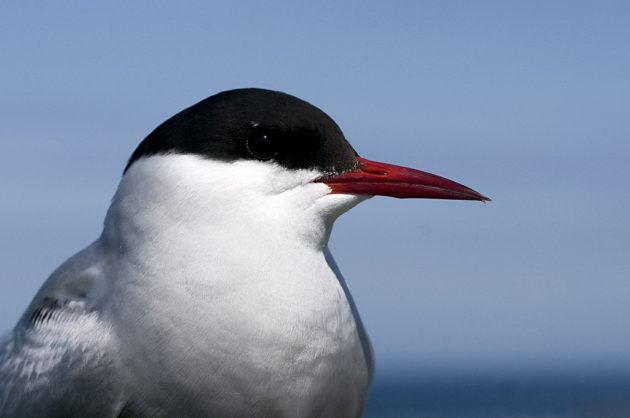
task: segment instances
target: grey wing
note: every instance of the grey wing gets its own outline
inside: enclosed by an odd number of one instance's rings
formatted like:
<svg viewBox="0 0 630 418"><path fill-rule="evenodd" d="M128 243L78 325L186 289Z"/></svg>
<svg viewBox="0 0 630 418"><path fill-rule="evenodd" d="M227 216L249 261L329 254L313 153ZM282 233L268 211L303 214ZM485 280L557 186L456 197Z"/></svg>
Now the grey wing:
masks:
<svg viewBox="0 0 630 418"><path fill-rule="evenodd" d="M84 291L72 297L49 296L56 292L43 292L47 295L38 295L13 330L0 343L0 417L117 417L124 406L124 402L121 385L116 385L116 359L112 352L114 343L111 330L96 311L88 309Z"/></svg>

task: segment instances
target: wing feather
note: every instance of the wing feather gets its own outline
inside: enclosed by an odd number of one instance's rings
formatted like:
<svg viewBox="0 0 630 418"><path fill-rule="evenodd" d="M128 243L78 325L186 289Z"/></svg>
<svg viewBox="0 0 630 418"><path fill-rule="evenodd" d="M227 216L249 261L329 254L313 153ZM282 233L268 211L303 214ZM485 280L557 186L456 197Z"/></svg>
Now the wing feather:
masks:
<svg viewBox="0 0 630 418"><path fill-rule="evenodd" d="M76 269L86 264L85 257L90 252L84 252L81 257L73 257L49 278L13 330L0 343L0 417L115 417L123 410L124 402L121 384L116 384L115 374L119 368L113 355L116 345L113 332L101 312L97 309L100 277L98 270L92 267Z"/></svg>

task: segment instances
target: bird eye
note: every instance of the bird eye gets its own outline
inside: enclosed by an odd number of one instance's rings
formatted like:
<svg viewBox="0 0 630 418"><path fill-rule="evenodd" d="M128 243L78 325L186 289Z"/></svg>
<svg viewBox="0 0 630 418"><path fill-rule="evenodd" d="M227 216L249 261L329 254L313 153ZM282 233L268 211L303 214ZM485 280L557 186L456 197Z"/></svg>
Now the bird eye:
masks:
<svg viewBox="0 0 630 418"><path fill-rule="evenodd" d="M249 153L256 158L262 160L267 160L272 158L278 154L277 144L274 144L273 138L268 134L258 134L246 140L246 146Z"/></svg>

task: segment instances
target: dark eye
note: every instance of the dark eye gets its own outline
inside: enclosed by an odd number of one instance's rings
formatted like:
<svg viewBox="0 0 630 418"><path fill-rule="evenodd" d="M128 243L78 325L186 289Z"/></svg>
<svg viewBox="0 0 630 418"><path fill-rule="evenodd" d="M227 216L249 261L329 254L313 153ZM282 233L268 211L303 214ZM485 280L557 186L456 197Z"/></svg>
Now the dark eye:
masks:
<svg viewBox="0 0 630 418"><path fill-rule="evenodd" d="M265 133L261 133L251 137L246 142L246 146L249 153L256 158L262 160L267 160L272 158L278 154L277 144L275 144L273 139L271 135Z"/></svg>

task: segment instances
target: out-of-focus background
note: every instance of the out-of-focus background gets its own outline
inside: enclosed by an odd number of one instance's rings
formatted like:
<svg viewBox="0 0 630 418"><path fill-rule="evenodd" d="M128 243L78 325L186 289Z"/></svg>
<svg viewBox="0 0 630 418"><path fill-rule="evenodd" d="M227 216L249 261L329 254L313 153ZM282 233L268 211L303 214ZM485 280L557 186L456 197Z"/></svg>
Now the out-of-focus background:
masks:
<svg viewBox="0 0 630 418"><path fill-rule="evenodd" d="M98 236L103 218L129 155L141 139L166 118L204 98L225 89L254 86L286 91L320 107L336 120L359 153L366 158L415 167L459 181L494 199L491 203L373 198L339 219L329 244L352 291L377 353L377 374L369 414L377 417L378 402L387 402L387 382L418 378L473 379L477 376L623 376L630 371L630 63L630 3L623 1L485 1L317 2L105 2L61 2L3 2L0 6L0 191L0 330L8 332L52 269Z"/></svg>

